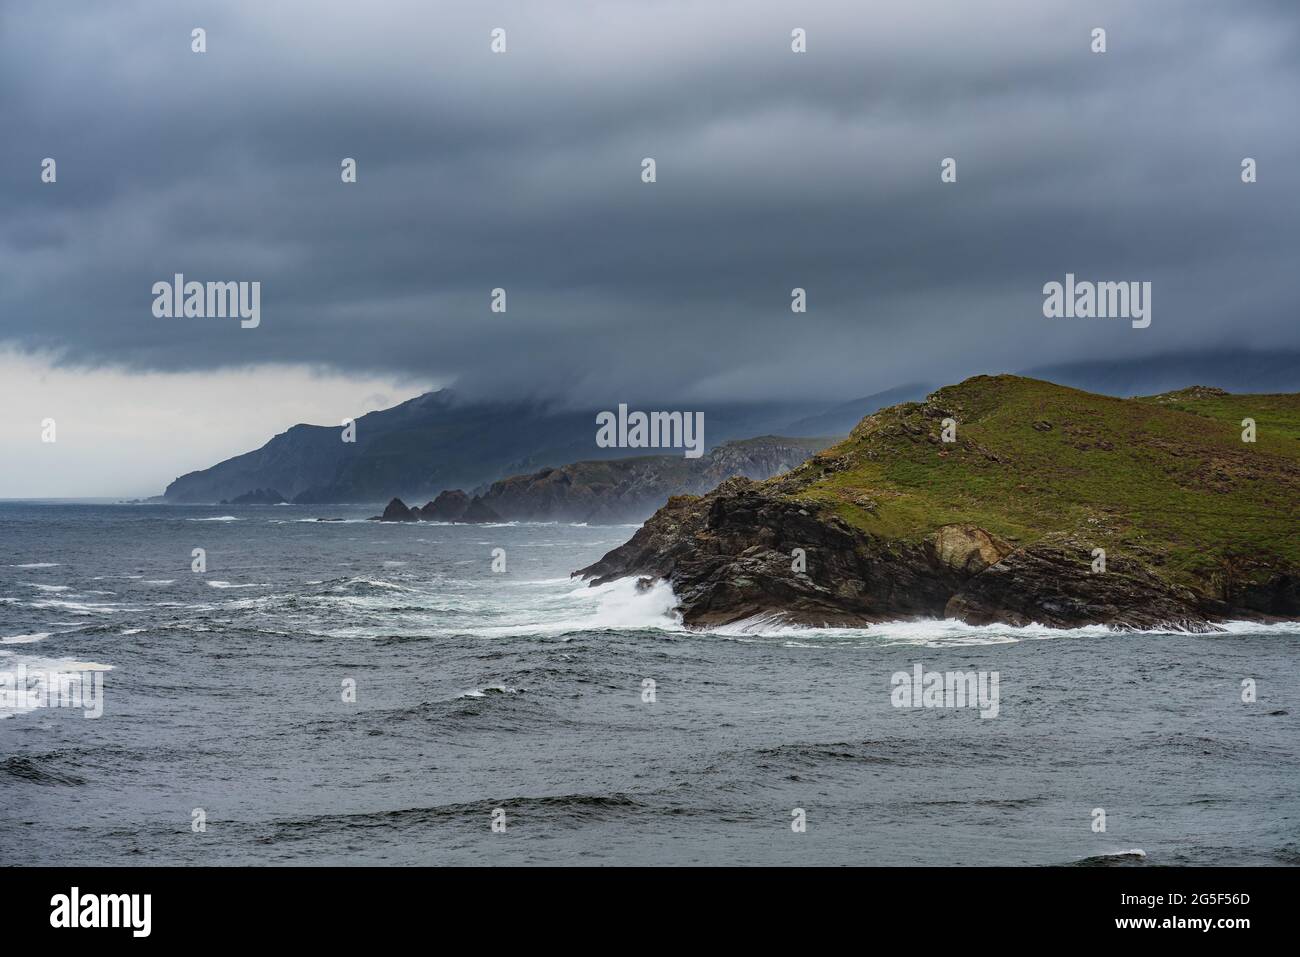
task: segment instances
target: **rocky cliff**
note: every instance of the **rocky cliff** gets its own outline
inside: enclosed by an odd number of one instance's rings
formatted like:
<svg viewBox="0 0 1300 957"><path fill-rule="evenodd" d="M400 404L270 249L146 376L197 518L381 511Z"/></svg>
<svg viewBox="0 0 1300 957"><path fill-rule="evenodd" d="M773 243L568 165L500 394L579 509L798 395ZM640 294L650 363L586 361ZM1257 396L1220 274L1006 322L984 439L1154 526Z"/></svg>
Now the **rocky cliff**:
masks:
<svg viewBox="0 0 1300 957"><path fill-rule="evenodd" d="M848 438L786 474L764 482L732 478L708 495L674 497L625 544L576 574L600 582L633 575L669 580L687 624L705 626L764 616L811 624L856 625L901 618L950 617L974 623L1210 628L1217 620L1300 618L1300 395L1238 395L1198 388L1141 399L1115 399L1015 376L981 376L864 418ZM1243 419L1256 423L1255 442L1243 441Z"/></svg>
<svg viewBox="0 0 1300 957"><path fill-rule="evenodd" d="M650 456L606 461L586 461L511 477L493 483L475 499L508 520L582 522L593 524L639 523L651 515L672 496L685 493L701 494L713 489L730 476L765 479L791 469L831 444L833 439L801 439L768 436L725 443L698 459L687 459L679 454Z"/></svg>

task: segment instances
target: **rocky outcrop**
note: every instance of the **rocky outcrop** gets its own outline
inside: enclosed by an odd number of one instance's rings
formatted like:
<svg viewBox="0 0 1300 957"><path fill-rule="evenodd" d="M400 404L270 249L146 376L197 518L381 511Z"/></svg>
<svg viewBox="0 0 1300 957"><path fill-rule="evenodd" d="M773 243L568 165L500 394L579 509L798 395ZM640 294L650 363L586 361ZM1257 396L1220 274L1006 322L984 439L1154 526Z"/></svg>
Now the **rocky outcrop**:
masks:
<svg viewBox="0 0 1300 957"><path fill-rule="evenodd" d="M1209 622L1225 610L1189 589L1169 583L1138 562L1122 559L1111 561L1104 572L1093 571L1089 544L1075 540L1055 538L1012 551L1005 558L969 576L945 605L944 616L975 624L1005 623L1015 625L1039 624L1054 627L1073 627L1101 623L1123 628L1143 629L1173 627L1193 631L1207 630Z"/></svg>
<svg viewBox="0 0 1300 957"><path fill-rule="evenodd" d="M386 507L382 515L377 520L389 522L401 522L416 521L420 518L418 510L414 511L408 507L398 498L393 498Z"/></svg>
<svg viewBox="0 0 1300 957"><path fill-rule="evenodd" d="M1012 551L1014 547L975 525L944 525L936 531L928 542L936 560L941 564L962 575L971 576L1000 561Z"/></svg>
<svg viewBox="0 0 1300 957"><path fill-rule="evenodd" d="M470 503L460 521L468 523L496 523L502 520L498 514L480 498L475 497Z"/></svg>
<svg viewBox="0 0 1300 957"><path fill-rule="evenodd" d="M1150 400L1115 400L1017 377L982 377L864 419L847 440L782 477L763 482L730 478L708 495L673 497L624 544L575 574L596 584L623 577L669 581L686 625L707 627L764 617L811 625L862 625L889 620L948 617L975 624L1211 629L1221 620L1300 618L1300 518L1300 436L1281 431L1287 421L1300 422L1298 396L1232 397L1210 390L1178 394L1180 402L1206 405L1178 410ZM1243 409L1290 410L1291 417L1272 414L1275 431L1270 448L1243 448L1237 434ZM959 422L956 441L943 440L938 429Z"/></svg>
<svg viewBox="0 0 1300 957"><path fill-rule="evenodd" d="M687 459L679 454L640 457L608 461L585 461L494 481L480 496L485 505L507 520L528 521L553 521L596 524L629 524L643 521L675 494L704 494L729 477L764 479L785 472L831 444L831 439L801 439L767 436L724 444L698 459Z"/></svg>
<svg viewBox="0 0 1300 957"><path fill-rule="evenodd" d="M835 516L773 494L751 481L739 477L725 482L708 497L675 497L625 544L576 574L599 583L632 575L662 578L671 582L687 625L700 626L726 624L767 614L787 621L815 625L859 625L907 617L941 617L948 600L960 585L962 576L934 558L934 549L865 536Z"/></svg>
<svg viewBox="0 0 1300 957"><path fill-rule="evenodd" d="M599 583L634 575L667 579L678 598L685 623L706 628L767 615L788 622L819 626L850 626L913 618L956 618L972 624L1005 623L1073 627L1096 623L1133 628L1175 627L1200 631L1231 609L1160 578L1139 563L1123 560L1111 564L1104 574L1094 573L1088 543L1064 539L1015 548L984 530L968 525L945 526L924 543L909 543L863 533L824 510L775 495L753 482L730 480L708 497L680 497L671 501L622 546L576 574ZM1230 610L1250 617L1248 608Z"/></svg>
<svg viewBox="0 0 1300 957"><path fill-rule="evenodd" d="M460 522L469 506L469 497L460 489L442 491L433 501L426 504L421 511L422 518L427 521Z"/></svg>
<svg viewBox="0 0 1300 957"><path fill-rule="evenodd" d="M399 498L392 498L381 516L373 516L368 520L392 522L443 521L463 523L491 523L501 521L500 517L489 507L478 499L468 500L464 493L457 491L450 493L444 493L424 507L409 507Z"/></svg>

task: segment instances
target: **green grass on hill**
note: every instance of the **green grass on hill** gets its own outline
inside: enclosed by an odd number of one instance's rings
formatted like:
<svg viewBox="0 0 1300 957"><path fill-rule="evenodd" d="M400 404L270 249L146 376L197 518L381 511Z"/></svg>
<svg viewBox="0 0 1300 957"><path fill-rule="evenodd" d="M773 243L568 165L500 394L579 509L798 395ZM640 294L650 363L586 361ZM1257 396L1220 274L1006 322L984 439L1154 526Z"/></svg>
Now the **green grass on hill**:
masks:
<svg viewBox="0 0 1300 957"><path fill-rule="evenodd" d="M851 524L873 534L915 540L948 523L972 523L1021 545L1059 532L1149 562L1168 562L1161 571L1174 580L1203 579L1228 563L1238 568L1260 561L1300 565L1300 395L1232 395L1197 389L1138 399L1109 398L1029 378L980 376L936 392L925 402L896 406L864 419L849 438L771 484L779 491L825 504ZM949 414L958 422L956 443L940 443L941 419ZM1257 422L1257 442L1243 443L1241 421L1250 416Z"/></svg>

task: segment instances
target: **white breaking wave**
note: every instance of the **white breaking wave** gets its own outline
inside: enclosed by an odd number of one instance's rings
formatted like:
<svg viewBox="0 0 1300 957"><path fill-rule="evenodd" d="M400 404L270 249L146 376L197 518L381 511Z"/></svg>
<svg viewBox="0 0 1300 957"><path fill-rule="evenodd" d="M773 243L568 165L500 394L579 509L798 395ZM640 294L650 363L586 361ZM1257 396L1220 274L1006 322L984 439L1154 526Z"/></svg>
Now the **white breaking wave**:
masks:
<svg viewBox="0 0 1300 957"><path fill-rule="evenodd" d="M1031 640L1043 640L1074 637L1178 636L1185 637L1192 633L1175 629L1157 629L1149 630L1115 629L1105 625L1091 625L1073 628L1057 628L1036 624L1014 626L1005 624L971 625L955 619L933 619L901 620L854 628L810 626L791 624L772 616L761 616L730 625L705 629L708 633L731 637L779 638L802 644L810 641L835 642L858 639L891 645L907 645L937 648L1008 644ZM1300 622L1265 623L1234 621L1218 624L1219 632L1196 633L1198 637L1228 636L1248 633L1253 635L1300 636Z"/></svg>
<svg viewBox="0 0 1300 957"><path fill-rule="evenodd" d="M37 562L37 563L18 564L7 566L9 567L27 569L40 569L45 568L60 567L60 563Z"/></svg>
<svg viewBox="0 0 1300 957"><path fill-rule="evenodd" d="M28 674L40 673L49 674L53 673L64 674L72 672L97 671L109 671L113 669L112 665L66 659L54 659L29 656L18 656L14 652L0 650L0 670L14 672L21 666L25 666ZM17 705L13 707L0 707L0 719L12 718L16 715L27 713L36 709L23 705Z"/></svg>
<svg viewBox="0 0 1300 957"><path fill-rule="evenodd" d="M61 609L69 611L75 614L114 614L119 611L136 610L117 607L115 603L104 603L82 602L49 599L29 602L29 607L40 609Z"/></svg>
<svg viewBox="0 0 1300 957"><path fill-rule="evenodd" d="M253 588L270 587L267 583L233 584L229 582L220 580L207 581L209 587L220 589L234 589Z"/></svg>
<svg viewBox="0 0 1300 957"><path fill-rule="evenodd" d="M638 588L637 579L627 578L594 587L583 585L549 596L539 596L515 610L512 606L507 623L468 629L468 633L490 637L497 636L562 634L567 632L613 630L649 630L679 632L685 631L679 617L672 610L677 602L667 582L657 581L647 589ZM557 580L570 585L572 579Z"/></svg>
<svg viewBox="0 0 1300 957"><path fill-rule="evenodd" d="M186 521L195 522L231 522L243 520L237 517L228 515L226 516L222 516L202 518L196 518L186 519Z"/></svg>
<svg viewBox="0 0 1300 957"><path fill-rule="evenodd" d="M37 642L49 637L51 633L34 633L0 638L0 644L24 644Z"/></svg>
<svg viewBox="0 0 1300 957"><path fill-rule="evenodd" d="M411 591L407 587L383 580L360 577L356 577L348 580L333 590L341 590L350 586L367 586L396 591Z"/></svg>
<svg viewBox="0 0 1300 957"><path fill-rule="evenodd" d="M1135 848L1126 850L1108 852L1104 852L1094 855L1090 855L1079 860L1087 861L1109 858L1131 858L1144 859L1149 855L1142 849Z"/></svg>
<svg viewBox="0 0 1300 957"><path fill-rule="evenodd" d="M628 578L593 587L586 585L572 591L569 595L595 601L596 607L592 615L583 622L583 627L595 629L641 629L645 628L676 631L683 629L680 617L673 611L678 602L669 584L662 580L656 580L647 588L640 588L638 579Z"/></svg>
<svg viewBox="0 0 1300 957"><path fill-rule="evenodd" d="M1015 626L1003 624L973 625L954 619L897 620L860 627L821 627L788 623L778 615L763 615L728 625L686 630L674 610L678 602L668 582L657 580L649 591L637 591L635 578L630 577L593 588L584 586L570 593L571 598L587 594L599 604L592 619L563 621L544 630L583 628L654 628L720 636L737 640L780 639L789 647L819 647L858 640L887 645L908 645L937 648L1009 644L1025 641L1075 637L1176 636L1185 637L1192 633L1176 629L1133 630L1094 625L1071 628L1056 628L1038 624ZM1300 637L1300 622L1289 621L1265 624L1246 620L1217 623L1218 632L1196 633L1201 638L1228 637L1241 634Z"/></svg>
<svg viewBox="0 0 1300 957"><path fill-rule="evenodd" d="M268 520L268 524L276 525L295 524L364 524L370 521L367 519L350 519L309 517L311 518L306 518L279 520L272 519Z"/></svg>
<svg viewBox="0 0 1300 957"><path fill-rule="evenodd" d="M507 694L518 694L518 689L501 684L495 684L482 688L470 690L457 695L457 698L483 698L492 692Z"/></svg>

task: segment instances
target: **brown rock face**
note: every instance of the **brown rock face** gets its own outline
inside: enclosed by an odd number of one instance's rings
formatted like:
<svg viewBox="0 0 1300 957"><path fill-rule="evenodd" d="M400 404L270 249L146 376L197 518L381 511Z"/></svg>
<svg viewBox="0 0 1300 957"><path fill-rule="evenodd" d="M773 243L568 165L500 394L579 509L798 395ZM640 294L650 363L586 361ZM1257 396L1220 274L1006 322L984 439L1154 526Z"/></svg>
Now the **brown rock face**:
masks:
<svg viewBox="0 0 1300 957"><path fill-rule="evenodd" d="M1000 561L1014 550L1012 546L982 529L972 525L946 525L937 530L932 537L932 549L937 560L946 567L965 576L975 575Z"/></svg>
<svg viewBox="0 0 1300 957"><path fill-rule="evenodd" d="M686 625L711 627L763 616L810 625L849 626L912 618L955 618L971 623L1075 627L1097 623L1130 628L1177 627L1192 631L1212 630L1212 620L1251 616L1249 606L1227 604L1169 584L1135 561L1114 560L1103 574L1092 574L1091 549L1083 542L1055 537L1018 548L973 525L944 525L921 545L874 536L853 528L834 515L775 493L747 479L730 479L707 497L675 496L625 544L574 575L591 578L594 584L634 575L666 579L673 587ZM1249 595L1250 602L1272 608L1296 586L1288 580L1267 596ZM803 549L805 567L797 571L795 549Z"/></svg>
<svg viewBox="0 0 1300 957"><path fill-rule="evenodd" d="M676 496L626 543L595 564L576 573L598 583L635 574L667 579L674 587L685 622L694 625L717 625L769 614L790 621L820 625L856 625L906 617L939 617L961 580L957 574L934 559L929 548L864 536L833 516L818 515L797 503L765 492L754 482L738 478L729 480L707 497ZM797 549L803 549L803 571L797 571Z"/></svg>
<svg viewBox="0 0 1300 957"><path fill-rule="evenodd" d="M1000 561L971 575L945 605L945 616L976 624L1004 623L1016 625L1038 624L1054 627L1074 627L1100 623L1127 628L1177 627L1193 631L1209 631L1209 617L1215 611L1191 590L1170 585L1136 562L1112 560L1104 573L1093 573L1089 546L1076 540L1046 540L1011 552Z"/></svg>

